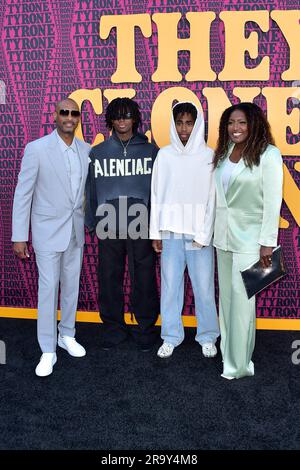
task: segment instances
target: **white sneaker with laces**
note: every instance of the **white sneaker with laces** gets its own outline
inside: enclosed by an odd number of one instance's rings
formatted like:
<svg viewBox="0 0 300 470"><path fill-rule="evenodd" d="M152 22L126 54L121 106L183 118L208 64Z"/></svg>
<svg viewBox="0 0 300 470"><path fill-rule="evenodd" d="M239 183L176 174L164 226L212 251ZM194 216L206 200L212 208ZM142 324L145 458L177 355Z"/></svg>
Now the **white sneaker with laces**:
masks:
<svg viewBox="0 0 300 470"><path fill-rule="evenodd" d="M215 345L211 342L207 343L204 343L202 346L202 352L205 357L210 357L208 358L215 357L217 354L217 349Z"/></svg>
<svg viewBox="0 0 300 470"><path fill-rule="evenodd" d="M40 377L44 377L49 375L52 373L54 364L57 362L57 358L56 353L43 353L40 359L40 361L35 370L36 375Z"/></svg>
<svg viewBox="0 0 300 470"><path fill-rule="evenodd" d="M164 342L157 352L157 356L161 358L166 358L170 357L173 353L175 347L173 344L166 342Z"/></svg>
<svg viewBox="0 0 300 470"><path fill-rule="evenodd" d="M76 357L82 357L86 355L86 352L83 346L82 346L77 342L75 338L68 336L61 336L59 333L58 340L58 346L59 346L67 351L71 356Z"/></svg>

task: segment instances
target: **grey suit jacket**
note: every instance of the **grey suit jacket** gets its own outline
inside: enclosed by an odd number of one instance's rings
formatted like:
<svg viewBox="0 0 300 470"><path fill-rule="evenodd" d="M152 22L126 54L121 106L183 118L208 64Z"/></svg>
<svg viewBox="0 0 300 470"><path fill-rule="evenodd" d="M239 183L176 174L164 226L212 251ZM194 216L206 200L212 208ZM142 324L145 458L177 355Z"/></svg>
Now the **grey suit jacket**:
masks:
<svg viewBox="0 0 300 470"><path fill-rule="evenodd" d="M75 231L77 244L82 247L84 243L84 218L83 209L84 191L88 168L88 157L90 146L75 137L80 158L82 175L80 188L75 201L73 200L71 187L62 153L59 147L55 131L46 136L29 143L25 149L14 197L12 224L12 241L28 241L30 217L31 216L32 245L37 251L65 251L69 244L73 225Z"/></svg>

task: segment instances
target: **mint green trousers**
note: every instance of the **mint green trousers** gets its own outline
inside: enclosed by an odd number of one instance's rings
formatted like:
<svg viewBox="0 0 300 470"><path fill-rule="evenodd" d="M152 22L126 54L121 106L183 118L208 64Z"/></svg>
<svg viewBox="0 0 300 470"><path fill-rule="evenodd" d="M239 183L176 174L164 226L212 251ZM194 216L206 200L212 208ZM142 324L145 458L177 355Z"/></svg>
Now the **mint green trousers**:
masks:
<svg viewBox="0 0 300 470"><path fill-rule="evenodd" d="M255 344L256 320L256 308L255 297L248 299L241 275L240 271L246 268L259 259L259 252L252 254L243 254L217 249L219 289L219 318L221 337L221 351L223 359L223 375L229 378L238 378L254 375L254 365L251 359Z"/></svg>

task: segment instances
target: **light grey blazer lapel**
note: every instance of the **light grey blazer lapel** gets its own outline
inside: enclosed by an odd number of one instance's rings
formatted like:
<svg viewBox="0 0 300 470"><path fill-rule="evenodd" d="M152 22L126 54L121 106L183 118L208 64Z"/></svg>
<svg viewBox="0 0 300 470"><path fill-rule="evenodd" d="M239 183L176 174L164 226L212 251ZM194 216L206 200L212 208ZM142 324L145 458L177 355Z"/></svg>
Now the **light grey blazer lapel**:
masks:
<svg viewBox="0 0 300 470"><path fill-rule="evenodd" d="M78 191L75 203L77 203L79 198L83 199L82 198L82 195L84 191L85 186L85 182L87 174L87 157L82 150L79 142L77 138L75 138L76 140L76 144L78 152L80 158L81 170L81 181L79 191Z"/></svg>

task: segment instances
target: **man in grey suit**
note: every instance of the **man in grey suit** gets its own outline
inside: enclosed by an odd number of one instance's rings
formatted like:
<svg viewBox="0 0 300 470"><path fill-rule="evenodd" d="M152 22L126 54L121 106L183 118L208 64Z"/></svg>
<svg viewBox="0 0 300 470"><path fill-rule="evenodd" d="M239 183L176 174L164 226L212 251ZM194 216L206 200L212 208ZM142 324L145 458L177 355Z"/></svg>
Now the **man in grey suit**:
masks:
<svg viewBox="0 0 300 470"><path fill-rule="evenodd" d="M52 133L30 143L26 146L14 198L12 229L13 252L22 260L30 257L27 244L30 220L31 218L32 244L34 248L39 275L38 296L38 316L37 327L38 341L43 354L35 371L38 376L50 375L57 360L56 353L56 344L68 351L71 356L82 357L87 352L75 339L75 322L84 240L84 221L83 206L85 182L88 168L89 145L77 139L74 134L80 119L80 112L76 102L69 98L57 103L54 115L56 129ZM56 326L59 283L61 290L61 320L58 326L58 342Z"/></svg>

